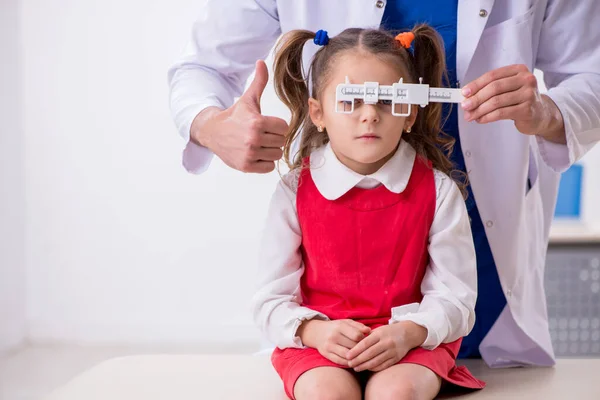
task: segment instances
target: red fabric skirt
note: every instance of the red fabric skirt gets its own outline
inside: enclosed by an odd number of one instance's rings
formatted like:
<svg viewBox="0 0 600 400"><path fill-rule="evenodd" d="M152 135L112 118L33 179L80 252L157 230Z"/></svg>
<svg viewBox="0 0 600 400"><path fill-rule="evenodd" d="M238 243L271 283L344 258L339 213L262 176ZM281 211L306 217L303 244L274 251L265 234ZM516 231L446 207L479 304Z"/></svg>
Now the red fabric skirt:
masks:
<svg viewBox="0 0 600 400"><path fill-rule="evenodd" d="M472 376L466 367L455 365L455 355L459 349L461 340L448 344L443 344L433 350L426 350L419 347L410 351L398 364L408 363L421 365L428 368L443 379L442 391L450 390L456 387L475 390L484 388L485 383ZM310 348L303 349L289 348L284 350L275 349L271 358L273 366L283 381L286 394L290 399L294 399L294 386L299 377L305 372L318 367L337 367L353 372L353 370L335 363L322 356L316 349Z"/></svg>

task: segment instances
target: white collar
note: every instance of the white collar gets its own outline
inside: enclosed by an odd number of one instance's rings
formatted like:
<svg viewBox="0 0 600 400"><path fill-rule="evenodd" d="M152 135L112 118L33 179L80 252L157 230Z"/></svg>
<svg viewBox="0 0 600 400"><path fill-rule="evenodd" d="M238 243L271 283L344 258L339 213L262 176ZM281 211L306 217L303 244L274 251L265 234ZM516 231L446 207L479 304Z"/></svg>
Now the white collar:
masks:
<svg viewBox="0 0 600 400"><path fill-rule="evenodd" d="M329 143L313 151L310 157L311 176L319 192L328 200L334 200L342 196L365 179L373 179L384 185L390 191L396 193L403 192L409 181L416 155L414 148L402 139L395 153L376 173L368 175L362 175L347 167L338 160Z"/></svg>

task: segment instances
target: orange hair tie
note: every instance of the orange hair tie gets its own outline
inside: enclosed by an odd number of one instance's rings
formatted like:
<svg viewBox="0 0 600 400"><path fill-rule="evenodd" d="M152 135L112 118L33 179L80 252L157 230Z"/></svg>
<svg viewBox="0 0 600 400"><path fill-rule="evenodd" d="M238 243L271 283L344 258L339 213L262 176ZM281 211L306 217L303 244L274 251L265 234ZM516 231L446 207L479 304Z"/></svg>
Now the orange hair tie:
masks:
<svg viewBox="0 0 600 400"><path fill-rule="evenodd" d="M411 46L412 42L415 38L415 36L413 32L405 32L398 34L395 38L404 48L409 49Z"/></svg>

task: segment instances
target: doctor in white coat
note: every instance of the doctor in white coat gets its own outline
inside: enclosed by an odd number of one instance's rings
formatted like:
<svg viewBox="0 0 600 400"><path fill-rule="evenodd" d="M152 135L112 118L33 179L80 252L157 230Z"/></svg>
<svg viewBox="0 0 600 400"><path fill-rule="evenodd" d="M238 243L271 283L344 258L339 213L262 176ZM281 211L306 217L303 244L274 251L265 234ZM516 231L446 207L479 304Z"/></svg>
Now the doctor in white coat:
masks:
<svg viewBox="0 0 600 400"><path fill-rule="evenodd" d="M600 139L600 2L595 0L459 0L457 14L456 75L470 101L459 112L459 135L466 168L506 300L506 306L479 346L480 354L490 366L553 365L554 355L549 333L543 279L548 236L557 194L559 174L581 157ZM208 0L201 10L187 52L169 71L171 109L177 128L187 143L183 155L183 164L190 172L200 173L206 169L214 153L231 167L248 172L270 172L280 156L287 124L280 118L260 116L259 99L267 80L266 65L255 61L265 59L279 35L293 29L327 30L331 37L349 27L379 28L387 4L394 0L231 0L227 2ZM535 78L530 72L535 68L543 70L548 95L539 95ZM256 66L257 70L253 85L242 95L245 81ZM305 64L318 48L306 45ZM234 106L234 97L242 96Z"/></svg>

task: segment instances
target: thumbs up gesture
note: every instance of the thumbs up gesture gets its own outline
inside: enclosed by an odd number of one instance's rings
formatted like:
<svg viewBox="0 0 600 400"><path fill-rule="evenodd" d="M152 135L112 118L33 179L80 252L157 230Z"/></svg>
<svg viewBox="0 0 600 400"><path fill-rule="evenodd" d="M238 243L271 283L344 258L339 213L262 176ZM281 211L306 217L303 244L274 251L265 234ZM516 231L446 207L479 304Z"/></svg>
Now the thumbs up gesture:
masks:
<svg viewBox="0 0 600 400"><path fill-rule="evenodd" d="M247 90L234 105L227 109L221 110L215 107L208 108L199 113L192 124L190 135L192 141L210 149L229 166L240 171L250 173L267 173L273 171L275 167L275 161L281 159L288 125L283 119L261 115L260 99L268 81L268 70L264 61L257 61L256 66L256 73L253 81Z"/></svg>

